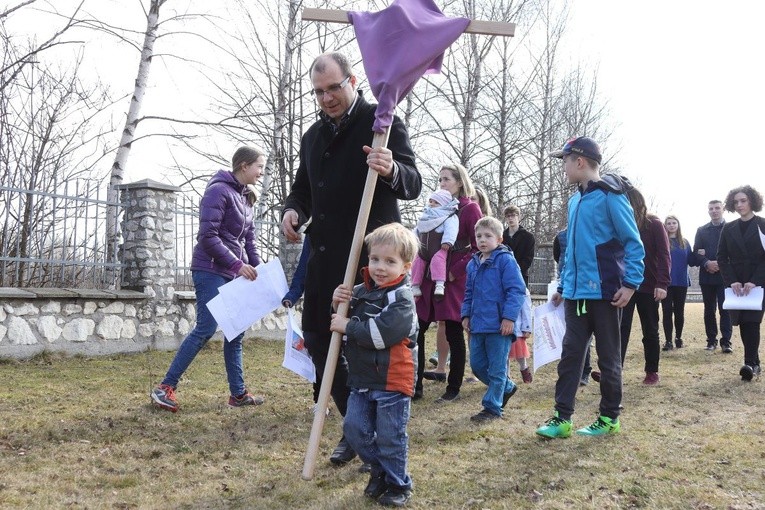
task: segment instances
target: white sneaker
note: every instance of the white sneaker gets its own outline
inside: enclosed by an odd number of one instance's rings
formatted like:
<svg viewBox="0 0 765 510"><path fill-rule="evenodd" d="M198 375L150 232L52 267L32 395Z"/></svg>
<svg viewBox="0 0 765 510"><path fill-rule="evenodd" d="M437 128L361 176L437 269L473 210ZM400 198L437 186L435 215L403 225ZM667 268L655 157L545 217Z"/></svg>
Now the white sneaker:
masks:
<svg viewBox="0 0 765 510"><path fill-rule="evenodd" d="M434 295L443 297L444 296L445 288L445 283L443 282L436 282L435 284Z"/></svg>
<svg viewBox="0 0 765 510"><path fill-rule="evenodd" d="M418 297L422 296L422 292L420 286L418 285L412 285L412 291L413 297Z"/></svg>

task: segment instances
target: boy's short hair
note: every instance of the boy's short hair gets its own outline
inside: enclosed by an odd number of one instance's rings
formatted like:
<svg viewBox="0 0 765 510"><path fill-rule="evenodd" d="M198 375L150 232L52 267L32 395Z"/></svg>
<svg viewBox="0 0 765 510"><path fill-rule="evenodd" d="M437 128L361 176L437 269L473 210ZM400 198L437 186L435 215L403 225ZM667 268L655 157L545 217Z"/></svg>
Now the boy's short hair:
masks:
<svg viewBox="0 0 765 510"><path fill-rule="evenodd" d="M503 216L514 215L518 215L519 217L521 213L519 207L515 205L511 204L511 205L506 206L503 211Z"/></svg>
<svg viewBox="0 0 765 510"><path fill-rule="evenodd" d="M503 226L501 222L497 219L493 217L484 217L479 219L474 228L477 230L480 228L488 230L492 232L501 240L503 236Z"/></svg>
<svg viewBox="0 0 765 510"><path fill-rule="evenodd" d="M708 202L708 205L717 204L722 204L722 201L717 199L713 199Z"/></svg>
<svg viewBox="0 0 765 510"><path fill-rule="evenodd" d="M365 242L368 249L375 245L392 245L405 263L412 263L419 250L419 241L412 231L406 228L401 223L390 223L379 227L365 236Z"/></svg>

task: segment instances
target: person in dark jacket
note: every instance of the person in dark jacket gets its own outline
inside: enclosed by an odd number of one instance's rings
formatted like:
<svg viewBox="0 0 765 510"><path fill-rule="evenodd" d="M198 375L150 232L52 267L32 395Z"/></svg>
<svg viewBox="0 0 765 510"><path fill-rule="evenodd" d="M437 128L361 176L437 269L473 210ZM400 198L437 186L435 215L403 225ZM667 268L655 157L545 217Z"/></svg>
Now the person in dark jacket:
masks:
<svg viewBox="0 0 765 510"><path fill-rule="evenodd" d="M349 368L348 382L351 389L344 425L344 433L351 446L371 468L369 482L364 493L385 506L404 506L411 496L412 481L407 469L408 459L408 440L407 427L417 371L417 321L414 300L407 274L418 251L419 242L412 232L397 222L380 227L366 236L365 240L369 253L369 266L363 269L364 283L355 286L353 291L344 285L338 286L333 295L333 306L335 310L342 303L350 301L350 319L337 314L332 315L331 330L345 334L346 352Z"/></svg>
<svg viewBox="0 0 765 510"><path fill-rule="evenodd" d="M504 208L503 214L508 226L503 232L502 243L511 250L520 268L527 289L529 284L529 270L533 262L535 251L535 238L530 232L524 229L520 222L522 217L520 209L514 205L510 205Z"/></svg>
<svg viewBox="0 0 765 510"><path fill-rule="evenodd" d="M739 219L733 221L723 227L717 252L717 258L724 283L738 296L745 296L755 287L765 287L765 219L754 214L762 210L763 198L758 191L748 185L733 189L728 193L725 203L726 210L739 213ZM739 372L742 380L749 381L761 373L759 354L760 330L765 302L765 296L759 310L730 310L732 324L739 326L740 335L744 346L744 363Z"/></svg>
<svg viewBox="0 0 765 510"><path fill-rule="evenodd" d="M371 148L366 145L372 141L375 106L366 102L357 89L357 81L347 57L335 52L321 55L312 63L309 74L320 111L318 121L311 125L301 140L299 167L283 210L282 228L288 240L298 242L300 237L296 229L311 217L309 229L311 252L307 264L302 320L305 343L316 368L317 384L321 382L331 339L329 326L333 290L343 281L364 189L368 167L379 174L367 226L367 233L382 225L400 221L398 200L413 200L419 197L422 185L406 128L398 117L393 118L387 147ZM349 390L347 385L348 369L342 349L332 383L332 396L341 415L345 416ZM344 465L356 456L343 437L329 459L334 465ZM358 266L367 265L367 254L363 248Z"/></svg>
<svg viewBox="0 0 765 510"><path fill-rule="evenodd" d="M723 353L732 353L731 339L732 329L730 315L727 310L723 310L724 292L725 287L717 260L717 251L722 230L725 224L722 214L723 203L718 200L711 200L708 205L708 211L711 221L697 229L693 249L697 257L700 266L699 275L699 282L702 293L704 308L704 319L707 341L706 350L712 351L716 349L717 345L718 326L715 311L719 310L719 321L720 345Z"/></svg>
<svg viewBox="0 0 765 510"><path fill-rule="evenodd" d="M218 288L239 275L254 281L257 277L256 266L261 262L257 252L253 219L253 208L255 196L248 186L255 184L263 173L266 160L264 153L251 147L241 147L233 154L231 171L220 170L210 179L200 203L199 230L193 254L191 268L196 295L196 325L182 343L172 362L162 383L151 392L152 401L160 408L175 412L180 408L174 394L180 379L198 353L216 331L217 323L207 307L207 303L218 294ZM242 350L243 333L233 339L224 339L223 346L224 358L230 393L228 405L234 407L263 404L263 398L254 396L248 392L243 379Z"/></svg>
<svg viewBox="0 0 765 510"><path fill-rule="evenodd" d="M624 364L632 326L632 320L635 309L637 310L642 328L645 364L644 366L645 376L643 383L647 385L656 385L659 381L660 339L659 334L659 304L667 295L667 289L670 283L670 250L668 236L663 224L657 216L648 213L644 197L637 188L633 187L626 192L632 206L645 252L643 281L623 310L621 321L621 359Z"/></svg>
<svg viewBox="0 0 765 510"><path fill-rule="evenodd" d="M287 293L282 300L282 304L287 308L292 308L302 296L304 292L308 258L311 252L310 243L310 238L307 234L304 239L302 250Z"/></svg>

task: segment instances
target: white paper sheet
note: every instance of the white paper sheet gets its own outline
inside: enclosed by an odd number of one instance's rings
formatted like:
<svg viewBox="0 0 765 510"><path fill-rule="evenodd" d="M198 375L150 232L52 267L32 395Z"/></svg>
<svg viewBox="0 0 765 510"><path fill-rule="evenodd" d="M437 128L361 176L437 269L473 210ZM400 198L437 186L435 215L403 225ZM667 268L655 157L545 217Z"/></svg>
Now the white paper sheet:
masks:
<svg viewBox="0 0 765 510"><path fill-rule="evenodd" d="M288 291L288 287L282 266L278 258L256 267L258 274L257 280L252 281L242 277L237 278L220 287L218 296L209 301L207 306L229 342L234 338L281 305L281 300Z"/></svg>
<svg viewBox="0 0 765 510"><path fill-rule="evenodd" d="M296 321L293 310L288 308L288 313L287 330L285 342L285 351L282 366L313 383L316 381L315 367L309 354L304 345L304 341L302 332Z"/></svg>
<svg viewBox="0 0 765 510"><path fill-rule="evenodd" d="M736 296L732 289L728 287L725 290L725 296L723 304L723 309L730 310L762 310L763 294L763 287L756 287L751 290L747 296Z"/></svg>
<svg viewBox="0 0 765 510"><path fill-rule="evenodd" d="M541 367L549 363L560 359L562 351L562 340L565 333L565 313L563 304L556 307L550 300L544 304L536 307L533 312L534 320L533 371L535 372Z"/></svg>

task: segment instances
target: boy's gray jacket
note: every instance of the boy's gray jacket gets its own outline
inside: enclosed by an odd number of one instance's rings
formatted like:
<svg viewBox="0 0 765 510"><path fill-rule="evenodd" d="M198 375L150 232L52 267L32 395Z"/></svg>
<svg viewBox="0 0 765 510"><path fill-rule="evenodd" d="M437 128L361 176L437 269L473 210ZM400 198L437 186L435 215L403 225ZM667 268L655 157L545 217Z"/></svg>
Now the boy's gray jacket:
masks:
<svg viewBox="0 0 765 510"><path fill-rule="evenodd" d="M403 276L385 287L377 287L368 276L367 267L363 271L365 283L354 287L350 308L350 321L346 327L346 342L345 353L349 367L348 385L354 388L394 391L413 397L417 370L417 344L418 324L414 300L407 277Z"/></svg>

